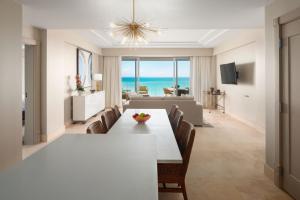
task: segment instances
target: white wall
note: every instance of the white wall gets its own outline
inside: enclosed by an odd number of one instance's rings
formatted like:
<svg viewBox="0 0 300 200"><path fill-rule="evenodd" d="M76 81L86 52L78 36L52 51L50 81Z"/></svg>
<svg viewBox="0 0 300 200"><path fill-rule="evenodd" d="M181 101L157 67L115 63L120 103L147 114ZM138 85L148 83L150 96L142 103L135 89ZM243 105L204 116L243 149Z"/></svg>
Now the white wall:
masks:
<svg viewBox="0 0 300 200"><path fill-rule="evenodd" d="M46 71L46 94L47 102L43 105L46 106L46 117L47 121L46 132L48 134L53 134L63 129L64 125L64 103L63 99L64 93L64 56L63 58L64 50L64 42L62 37L54 31L47 31L47 39L46 44L47 44Z"/></svg>
<svg viewBox="0 0 300 200"><path fill-rule="evenodd" d="M266 163L269 167L274 168L275 166L275 136L278 131L279 107L279 90L276 86L277 75L280 71L275 66L275 48L277 48L278 44L275 44L273 20L274 19L283 15L295 9L300 7L300 0L275 0L271 5L267 6L265 11L266 15L265 20L266 47L266 61L265 59L267 75L266 76L266 102L267 100L266 109Z"/></svg>
<svg viewBox="0 0 300 200"><path fill-rule="evenodd" d="M74 94L74 91L76 87L75 78L77 72L76 67L77 69L77 48L80 47L75 44L65 43L64 44L64 123L65 125L69 125L72 121L72 99L71 95ZM100 55L96 53L93 52L92 71L92 73L100 73ZM95 88L94 83L93 81L92 86L94 88ZM88 50L91 51L90 47Z"/></svg>
<svg viewBox="0 0 300 200"><path fill-rule="evenodd" d="M265 76L264 53L265 42L264 41L264 32L262 28L257 30L242 30L238 32L231 38L225 41L213 50L216 57L217 87L226 93L225 101L226 109L226 113L252 126L261 132L265 132ZM238 85L226 85L221 83L220 68L221 63L222 64L235 62L239 73Z"/></svg>
<svg viewBox="0 0 300 200"><path fill-rule="evenodd" d="M42 36L42 86L44 93L42 96L43 133L47 134L47 138L51 137L64 131L64 127L71 122L71 98L72 92L70 91L74 88L76 69L76 48L79 47L86 49L94 53L93 68L95 72L99 72L100 68L98 60L101 53L101 49L87 42L80 36L75 34L71 31L59 30L44 30Z"/></svg>
<svg viewBox="0 0 300 200"><path fill-rule="evenodd" d="M4 169L22 158L22 149L21 124L22 126L21 117L21 96L22 64L22 6L14 1L8 0L1 0L0 3L0 57L0 111L1 115L0 116L0 170Z"/></svg>
<svg viewBox="0 0 300 200"><path fill-rule="evenodd" d="M23 43L28 44L39 44L41 40L41 29L28 25L23 25L22 35L23 39Z"/></svg>

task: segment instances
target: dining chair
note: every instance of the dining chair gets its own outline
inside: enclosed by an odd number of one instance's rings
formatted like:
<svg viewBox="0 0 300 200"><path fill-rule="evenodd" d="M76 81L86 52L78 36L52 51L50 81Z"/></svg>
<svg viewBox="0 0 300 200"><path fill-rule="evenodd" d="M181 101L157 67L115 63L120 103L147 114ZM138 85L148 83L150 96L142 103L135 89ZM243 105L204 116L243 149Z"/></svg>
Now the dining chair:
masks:
<svg viewBox="0 0 300 200"><path fill-rule="evenodd" d="M148 87L146 86L139 86L138 90L138 94L144 95L148 95Z"/></svg>
<svg viewBox="0 0 300 200"><path fill-rule="evenodd" d="M119 119L121 117L121 113L118 106L116 104L112 109L114 112L117 119Z"/></svg>
<svg viewBox="0 0 300 200"><path fill-rule="evenodd" d="M165 96L172 95L173 95L173 91L168 88L163 88L164 94Z"/></svg>
<svg viewBox="0 0 300 200"><path fill-rule="evenodd" d="M175 104L173 104L169 113L168 114L168 115L170 122L173 120L176 112L179 108L179 106Z"/></svg>
<svg viewBox="0 0 300 200"><path fill-rule="evenodd" d="M89 134L103 134L107 133L107 129L104 126L100 120L94 122L88 126L86 131L88 135Z"/></svg>
<svg viewBox="0 0 300 200"><path fill-rule="evenodd" d="M176 110L175 115L173 119L172 121L171 119L171 124L174 134L178 133L177 132L177 128L178 129L183 119L183 117L184 113L180 110Z"/></svg>
<svg viewBox="0 0 300 200"><path fill-rule="evenodd" d="M112 127L117 120L116 116L113 110L107 110L109 111L105 111L101 116L101 119L105 128L108 130Z"/></svg>
<svg viewBox="0 0 300 200"><path fill-rule="evenodd" d="M184 200L188 200L185 183L185 178L188 167L194 141L195 135L195 130L192 124L184 120L183 120L178 130L178 145L183 161L182 163L158 163L157 167L158 171L158 183L162 184L162 187L159 187L159 192L170 192L183 193ZM177 182L178 187L167 187L167 184L173 184Z"/></svg>

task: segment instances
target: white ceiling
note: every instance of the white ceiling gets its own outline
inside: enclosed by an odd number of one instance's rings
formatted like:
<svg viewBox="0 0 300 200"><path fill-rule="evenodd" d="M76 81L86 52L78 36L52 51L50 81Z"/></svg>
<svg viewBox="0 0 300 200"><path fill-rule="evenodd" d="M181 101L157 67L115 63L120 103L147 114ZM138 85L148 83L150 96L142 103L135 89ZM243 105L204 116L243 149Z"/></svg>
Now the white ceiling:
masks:
<svg viewBox="0 0 300 200"><path fill-rule="evenodd" d="M136 15L138 19L148 22L157 27L163 28L163 34L160 36L154 36L149 38L149 47L213 47L222 38L228 34L234 29L250 29L263 27L264 21L264 6L272 0L136 0ZM43 28L58 29L80 29L79 33L96 44L101 47L122 47L119 38L113 38L108 35L110 22L117 22L122 19L131 19L131 0L20 0L24 6L24 23Z"/></svg>

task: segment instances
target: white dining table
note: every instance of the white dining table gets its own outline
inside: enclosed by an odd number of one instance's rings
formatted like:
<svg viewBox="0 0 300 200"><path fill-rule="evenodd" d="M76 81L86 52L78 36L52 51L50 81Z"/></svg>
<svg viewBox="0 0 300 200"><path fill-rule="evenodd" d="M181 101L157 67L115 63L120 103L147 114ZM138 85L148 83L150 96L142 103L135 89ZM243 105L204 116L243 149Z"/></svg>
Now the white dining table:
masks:
<svg viewBox="0 0 300 200"><path fill-rule="evenodd" d="M169 120L168 115L165 109L127 109L117 121L109 131L108 134L115 135L151 135L155 136L156 144L156 154L158 163L182 163L182 159L175 137ZM139 124L131 117L136 113L146 113L151 115L151 118L144 124Z"/></svg>
<svg viewBox="0 0 300 200"><path fill-rule="evenodd" d="M150 135L146 136L114 135L90 135L68 134L61 137L41 150L7 170L0 172L0 199L3 200L158 200L157 165L155 150L155 137Z"/></svg>

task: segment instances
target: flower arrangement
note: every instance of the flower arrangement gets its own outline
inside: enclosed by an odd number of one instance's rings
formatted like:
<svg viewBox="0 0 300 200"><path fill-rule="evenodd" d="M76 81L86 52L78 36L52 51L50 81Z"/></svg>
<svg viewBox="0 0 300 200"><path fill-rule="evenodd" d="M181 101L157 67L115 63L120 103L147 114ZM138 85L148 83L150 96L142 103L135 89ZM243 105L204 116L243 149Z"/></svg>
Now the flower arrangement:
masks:
<svg viewBox="0 0 300 200"><path fill-rule="evenodd" d="M84 86L83 88L82 83L80 79L80 75L77 74L75 78L76 80L76 90L79 91L83 92L84 90Z"/></svg>

